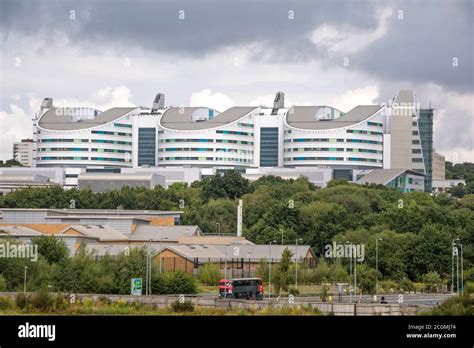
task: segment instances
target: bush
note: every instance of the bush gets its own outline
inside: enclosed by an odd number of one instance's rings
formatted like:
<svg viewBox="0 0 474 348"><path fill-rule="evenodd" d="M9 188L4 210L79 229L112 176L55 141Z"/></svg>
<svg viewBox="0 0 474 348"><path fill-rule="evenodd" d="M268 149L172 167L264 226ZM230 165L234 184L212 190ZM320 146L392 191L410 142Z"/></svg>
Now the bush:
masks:
<svg viewBox="0 0 474 348"><path fill-rule="evenodd" d="M27 308L29 301L29 296L23 293L19 293L16 298L16 306L22 310L26 308Z"/></svg>
<svg viewBox="0 0 474 348"><path fill-rule="evenodd" d="M472 282L468 281L470 282L466 282L464 286L464 290L466 294L470 295L474 295L474 282Z"/></svg>
<svg viewBox="0 0 474 348"><path fill-rule="evenodd" d="M192 300L188 300L181 302L179 300L175 300L177 301L172 302L171 306L171 310L174 312L193 312L194 310L194 306L191 301Z"/></svg>
<svg viewBox="0 0 474 348"><path fill-rule="evenodd" d="M192 294L197 292L197 287L194 278L190 275L186 273L179 271L174 272L168 272L163 275L165 284L165 292L163 293L170 294Z"/></svg>
<svg viewBox="0 0 474 348"><path fill-rule="evenodd" d="M392 280L386 280L379 282L379 291L385 292L391 292L398 291L399 287L399 284L396 282Z"/></svg>
<svg viewBox="0 0 474 348"><path fill-rule="evenodd" d="M11 297L7 296L1 296L0 299L0 310L5 310L12 309L14 306L14 302Z"/></svg>
<svg viewBox="0 0 474 348"><path fill-rule="evenodd" d="M33 307L34 308L41 312L47 312L53 310L54 308L55 299L53 297L46 289L41 289L33 294L31 297L30 301L29 301Z"/></svg>
<svg viewBox="0 0 474 348"><path fill-rule="evenodd" d="M429 292L437 292L440 285L442 281L441 280L440 275L436 272L429 272L425 274L422 277L423 282L426 284L426 291Z"/></svg>
<svg viewBox="0 0 474 348"><path fill-rule="evenodd" d="M6 291L7 290L7 286L6 281L2 274L0 274L0 292Z"/></svg>
<svg viewBox="0 0 474 348"><path fill-rule="evenodd" d="M221 273L217 266L209 264L208 264L201 267L198 272L198 278L201 283L205 285L209 285L211 286L218 285L221 277Z"/></svg>
<svg viewBox="0 0 474 348"><path fill-rule="evenodd" d="M329 287L325 285L324 285L322 289L322 292L320 294L320 299L321 297L322 302L326 302L328 298L329 294Z"/></svg>
<svg viewBox="0 0 474 348"><path fill-rule="evenodd" d="M422 314L441 316L470 316L474 315L474 297L470 295L466 295L462 296L454 296L448 299L439 305L435 307L430 311Z"/></svg>
<svg viewBox="0 0 474 348"><path fill-rule="evenodd" d="M289 288L288 292L290 295L297 296L300 294L299 290L296 288L293 287Z"/></svg>
<svg viewBox="0 0 474 348"><path fill-rule="evenodd" d="M412 281L411 281L407 278L405 278L401 280L400 284L400 288L404 290L402 291L408 291L409 293L413 291L415 291L415 287Z"/></svg>

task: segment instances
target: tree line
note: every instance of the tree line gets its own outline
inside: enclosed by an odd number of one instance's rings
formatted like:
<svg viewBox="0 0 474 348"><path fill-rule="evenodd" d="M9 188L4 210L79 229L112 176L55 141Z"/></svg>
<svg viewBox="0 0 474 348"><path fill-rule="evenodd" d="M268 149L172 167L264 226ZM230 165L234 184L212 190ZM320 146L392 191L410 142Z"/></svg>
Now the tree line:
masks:
<svg viewBox="0 0 474 348"><path fill-rule="evenodd" d="M451 242L458 237L463 244L464 266L467 281L474 276L472 269L474 261L474 195L468 194L460 198L444 194L434 196L421 192L404 193L379 185L362 186L344 181L331 181L326 188L317 188L305 178L286 180L273 176L265 176L253 182L248 181L235 171L227 171L222 175L216 175L191 184L176 183L167 188L159 187L152 189L124 187L120 190L98 193L87 190L64 190L59 187L41 188L28 188L10 193L0 198L0 207L11 208L69 208L73 201L76 208L113 209L182 210L182 225L198 224L205 233L235 233L238 198L244 201L243 232L246 238L258 244L276 241L294 245L297 238L302 240L297 244L309 244L319 258L323 255L324 246L333 242L364 244L366 253L364 265L375 270L376 245L378 239L379 270L381 279L418 281L426 274L436 272L441 279L449 281L451 269ZM348 260L341 260L341 265L348 267ZM329 264L337 262L333 259L326 259Z"/></svg>

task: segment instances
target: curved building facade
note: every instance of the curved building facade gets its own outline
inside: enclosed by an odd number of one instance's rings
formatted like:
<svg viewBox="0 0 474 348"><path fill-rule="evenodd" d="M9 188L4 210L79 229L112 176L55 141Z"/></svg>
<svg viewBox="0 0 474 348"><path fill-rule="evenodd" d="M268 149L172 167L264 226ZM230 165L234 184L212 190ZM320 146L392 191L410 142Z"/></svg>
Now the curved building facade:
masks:
<svg viewBox="0 0 474 348"><path fill-rule="evenodd" d="M158 121L158 165L165 166L188 166L211 167L217 166L248 167L254 166L254 125L253 120L255 107L233 107L220 114L211 109L203 108L170 108L165 111ZM196 120L196 114L201 116Z"/></svg>
<svg viewBox="0 0 474 348"><path fill-rule="evenodd" d="M297 106L285 107L283 93L278 92L272 107L258 106L239 106L220 112L207 107L170 107L165 105L163 93L156 95L152 108L134 107L118 107L103 111L87 108L54 108L51 98L44 99L40 114L35 120L35 142L34 167L81 167L89 171L128 168L160 168L174 171L191 167L198 168L202 175L211 175L219 170L234 169L255 174L283 169L290 175L292 171L323 173L320 182L327 182L328 172L332 178L342 178L355 181L359 172L377 169L411 169L423 174L429 173L424 153L431 153L428 143L432 136L427 126L419 127L420 122L428 123L433 118L419 119L413 91L400 91L389 105L358 105L346 113L329 106Z"/></svg>
<svg viewBox="0 0 474 348"><path fill-rule="evenodd" d="M89 108L49 108L45 107L35 122L35 167L92 167L96 166L103 167L127 167L132 166L132 130L131 117L140 110L136 108L113 108L103 112Z"/></svg>
<svg viewBox="0 0 474 348"><path fill-rule="evenodd" d="M385 119L384 107L376 105L358 106L344 114L333 108L325 106L294 106L287 114L285 121L284 154L284 166L296 167L301 166L329 166L335 168L344 168L348 167L357 169L378 168L383 168L383 139Z"/></svg>

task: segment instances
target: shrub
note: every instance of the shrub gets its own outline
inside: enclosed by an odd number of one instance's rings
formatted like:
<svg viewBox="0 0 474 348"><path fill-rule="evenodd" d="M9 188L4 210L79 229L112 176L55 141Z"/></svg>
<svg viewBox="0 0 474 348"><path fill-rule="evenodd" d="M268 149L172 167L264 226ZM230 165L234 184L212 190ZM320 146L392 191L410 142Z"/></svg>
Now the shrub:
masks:
<svg viewBox="0 0 474 348"><path fill-rule="evenodd" d="M212 286L214 285L218 285L221 277L221 273L217 266L209 264L208 264L201 267L198 272L198 277L199 281L203 284Z"/></svg>
<svg viewBox="0 0 474 348"><path fill-rule="evenodd" d="M14 302L11 297L7 296L0 296L0 310L5 310L10 309L14 307Z"/></svg>
<svg viewBox="0 0 474 348"><path fill-rule="evenodd" d="M399 287L399 284L396 282L392 280L385 280L380 282L379 283L379 290L381 290L383 292L391 292L398 291Z"/></svg>
<svg viewBox="0 0 474 348"><path fill-rule="evenodd" d="M94 300L92 298L86 297L87 298L83 298L82 302L83 306L88 307L92 307L94 303Z"/></svg>
<svg viewBox="0 0 474 348"><path fill-rule="evenodd" d="M65 295L57 294L56 295L54 299L54 306L55 310L60 311L64 310L68 307L69 303L64 296Z"/></svg>
<svg viewBox="0 0 474 348"><path fill-rule="evenodd" d="M459 316L470 316L474 315L474 297L470 295L465 295L463 296L454 296L448 299L428 312L422 314L426 315L447 316L445 315L452 316L454 315Z"/></svg>
<svg viewBox="0 0 474 348"><path fill-rule="evenodd" d="M406 291L410 292L415 290L415 287L412 281L411 281L407 278L403 278L400 283L400 288Z"/></svg>
<svg viewBox="0 0 474 348"><path fill-rule="evenodd" d="M121 307L126 307L127 305L127 301L123 299L120 299L116 302L116 306Z"/></svg>
<svg viewBox="0 0 474 348"><path fill-rule="evenodd" d="M440 275L436 272L429 272L425 274L422 277L423 282L426 284L426 291L429 292L437 292L439 287L441 283L441 280Z"/></svg>
<svg viewBox="0 0 474 348"><path fill-rule="evenodd" d="M29 296L23 293L19 293L16 298L16 306L22 310L26 308L27 308L29 301Z"/></svg>
<svg viewBox="0 0 474 348"><path fill-rule="evenodd" d="M290 295L297 296L300 294L299 290L296 288L293 287L289 288L288 292Z"/></svg>
<svg viewBox="0 0 474 348"><path fill-rule="evenodd" d="M0 274L0 292L6 291L7 290L7 286L6 281L2 274Z"/></svg>
<svg viewBox="0 0 474 348"><path fill-rule="evenodd" d="M54 307L55 300L51 294L45 289L41 289L33 294L31 297L30 302L33 307L34 308L41 312L44 312L51 311Z"/></svg>
<svg viewBox="0 0 474 348"><path fill-rule="evenodd" d="M194 310L194 306L191 301L192 300L187 300L182 302L178 300L175 301L171 303L171 310L174 312L193 312Z"/></svg>
<svg viewBox="0 0 474 348"><path fill-rule="evenodd" d="M320 293L320 297L322 301L322 302L326 302L328 298L329 294L329 290L328 286L324 285L322 289L322 292Z"/></svg>
<svg viewBox="0 0 474 348"><path fill-rule="evenodd" d="M469 295L474 295L474 282L469 282L471 281L467 282L466 281L464 288L465 293Z"/></svg>
<svg viewBox="0 0 474 348"><path fill-rule="evenodd" d="M194 278L190 275L186 273L179 271L174 272L168 272L163 275L165 283L165 293L170 294L191 294L197 292L197 287Z"/></svg>
<svg viewBox="0 0 474 348"><path fill-rule="evenodd" d="M110 299L106 296L100 296L99 298L99 302L102 304L106 305L110 305L111 303Z"/></svg>

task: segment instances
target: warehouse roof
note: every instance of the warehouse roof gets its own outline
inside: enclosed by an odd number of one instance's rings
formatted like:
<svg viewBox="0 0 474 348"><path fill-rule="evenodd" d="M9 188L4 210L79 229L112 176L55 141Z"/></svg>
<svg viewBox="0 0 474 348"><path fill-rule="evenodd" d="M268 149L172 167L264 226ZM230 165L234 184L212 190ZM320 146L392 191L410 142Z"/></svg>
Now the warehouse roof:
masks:
<svg viewBox="0 0 474 348"><path fill-rule="evenodd" d="M313 255L311 256L315 257L309 245L270 245L248 245L241 245L237 246L227 246L227 257L230 258L234 257L255 260L267 259L271 258L273 260L277 261L281 259L283 251L287 248L293 253L293 260L297 254L298 259L301 257L306 257L309 251ZM225 246L221 245L214 246L222 252L225 252ZM236 251L235 247L237 247L238 252L239 256L235 255Z"/></svg>
<svg viewBox="0 0 474 348"><path fill-rule="evenodd" d="M223 126L233 122L245 116L257 107L233 107L208 120L197 122L193 121L192 114L199 107L190 107L178 108L176 107L167 109L161 118L160 122L163 127L179 130L203 130Z"/></svg>
<svg viewBox="0 0 474 348"><path fill-rule="evenodd" d="M178 243L183 244L198 244L219 245L243 245L241 244L253 245L253 243L243 237L231 236L212 236L205 235L201 236L182 237L178 238Z"/></svg>
<svg viewBox="0 0 474 348"><path fill-rule="evenodd" d="M88 237L97 239L102 242L109 241L128 241L128 239L125 235L111 227L106 225L71 225L64 229L61 235L65 235L67 231L72 229L78 232L82 235Z"/></svg>
<svg viewBox="0 0 474 348"><path fill-rule="evenodd" d="M75 108L52 108L45 112L38 121L38 125L43 128L51 130L75 130L91 128L108 123L125 115L135 110L139 109L135 107L114 107L99 114L93 118L80 121L71 121L68 115L70 110Z"/></svg>
<svg viewBox="0 0 474 348"><path fill-rule="evenodd" d="M23 226L0 226L0 236L2 235L6 235L18 237L43 236L44 234L33 229Z"/></svg>
<svg viewBox="0 0 474 348"><path fill-rule="evenodd" d="M163 226L145 225L141 225L136 228L134 232L129 236L130 240L141 240L146 241L150 240L157 241L163 240L164 241L178 241L182 237L186 237L199 236L203 234L198 226L184 226L180 225L176 226Z"/></svg>
<svg viewBox="0 0 474 348"><path fill-rule="evenodd" d="M169 250L183 257L191 260L196 258L209 259L225 259L227 254L227 260L243 258L258 262L262 259L271 259L277 262L281 259L284 249L287 248L294 254L293 259L297 253L297 258L306 257L309 251L313 257L315 257L309 245L302 245L297 247L294 245L271 245L271 249L269 245L226 245L190 244L174 244L172 245L167 245L163 248ZM204 262L206 260L200 260Z"/></svg>
<svg viewBox="0 0 474 348"><path fill-rule="evenodd" d="M318 130L333 129L351 126L363 121L370 117L383 108L381 105L360 105L355 107L348 112L341 116L330 120L318 120L317 115L318 110L326 106L293 106L287 114L286 119L288 125L296 128L305 129Z"/></svg>

